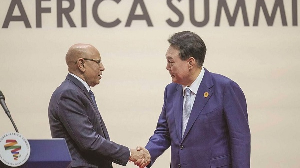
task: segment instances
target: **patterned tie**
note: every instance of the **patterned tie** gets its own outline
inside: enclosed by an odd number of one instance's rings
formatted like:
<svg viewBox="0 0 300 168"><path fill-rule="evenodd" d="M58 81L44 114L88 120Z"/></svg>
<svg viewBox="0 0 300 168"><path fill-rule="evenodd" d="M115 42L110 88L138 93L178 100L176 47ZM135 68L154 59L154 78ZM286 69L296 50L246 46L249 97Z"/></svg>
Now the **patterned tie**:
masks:
<svg viewBox="0 0 300 168"><path fill-rule="evenodd" d="M183 136L185 131L189 118L191 111L191 90L187 87L185 90L185 100L183 110L182 131L182 138Z"/></svg>
<svg viewBox="0 0 300 168"><path fill-rule="evenodd" d="M93 104L97 106L95 99L94 93L90 90L89 93L92 99L93 103Z"/></svg>
<svg viewBox="0 0 300 168"><path fill-rule="evenodd" d="M102 118L102 117L98 109L95 99L95 97L92 91L90 89L89 93L92 99L92 102L94 106L97 111L96 114L100 122L100 124L102 131L104 134L105 138L109 140L109 135L103 119Z"/></svg>

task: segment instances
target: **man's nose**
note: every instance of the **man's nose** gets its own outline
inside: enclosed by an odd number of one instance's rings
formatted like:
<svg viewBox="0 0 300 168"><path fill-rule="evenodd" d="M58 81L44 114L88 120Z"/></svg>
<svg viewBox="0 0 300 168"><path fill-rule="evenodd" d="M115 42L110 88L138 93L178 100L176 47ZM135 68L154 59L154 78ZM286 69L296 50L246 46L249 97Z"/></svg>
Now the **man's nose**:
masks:
<svg viewBox="0 0 300 168"><path fill-rule="evenodd" d="M167 62L166 68L169 72L170 68L170 67L168 63Z"/></svg>
<svg viewBox="0 0 300 168"><path fill-rule="evenodd" d="M102 64L104 63L100 63L100 71L104 71L105 69L104 65Z"/></svg>

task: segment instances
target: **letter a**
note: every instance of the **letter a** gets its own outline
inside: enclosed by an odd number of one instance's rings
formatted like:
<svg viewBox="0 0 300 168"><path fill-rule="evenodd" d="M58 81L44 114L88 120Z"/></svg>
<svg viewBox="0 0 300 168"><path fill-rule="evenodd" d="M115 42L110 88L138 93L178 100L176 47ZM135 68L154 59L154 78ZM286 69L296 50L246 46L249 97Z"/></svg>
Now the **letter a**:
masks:
<svg viewBox="0 0 300 168"><path fill-rule="evenodd" d="M146 8L145 4L143 0L134 0L130 13L128 17L128 19L125 25L125 27L130 27L133 20L146 20L147 24L149 27L153 27L153 25L150 18L149 14ZM139 4L142 10L143 14L141 15L136 15L135 12L137 8L138 4Z"/></svg>
<svg viewBox="0 0 300 168"><path fill-rule="evenodd" d="M26 13L25 11L21 0L12 0L10 5L6 16L3 24L2 28L8 28L9 25L11 21L23 21L25 25L26 28L31 28L31 26ZM19 16L13 16L13 13L16 6L17 6L19 10L21 15Z"/></svg>

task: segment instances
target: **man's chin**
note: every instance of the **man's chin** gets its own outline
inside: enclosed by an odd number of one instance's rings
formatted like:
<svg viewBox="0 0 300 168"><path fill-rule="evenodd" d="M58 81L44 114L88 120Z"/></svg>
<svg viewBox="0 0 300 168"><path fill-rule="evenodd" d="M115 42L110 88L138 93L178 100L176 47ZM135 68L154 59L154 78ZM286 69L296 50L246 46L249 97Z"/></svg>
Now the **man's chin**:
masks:
<svg viewBox="0 0 300 168"><path fill-rule="evenodd" d="M183 85L182 82L181 82L174 77L172 77L172 82L175 83L182 85Z"/></svg>
<svg viewBox="0 0 300 168"><path fill-rule="evenodd" d="M173 83L177 83L177 81L175 77L172 77L172 81Z"/></svg>
<svg viewBox="0 0 300 168"><path fill-rule="evenodd" d="M98 82L91 84L90 87L93 87L101 83L100 82L99 80Z"/></svg>

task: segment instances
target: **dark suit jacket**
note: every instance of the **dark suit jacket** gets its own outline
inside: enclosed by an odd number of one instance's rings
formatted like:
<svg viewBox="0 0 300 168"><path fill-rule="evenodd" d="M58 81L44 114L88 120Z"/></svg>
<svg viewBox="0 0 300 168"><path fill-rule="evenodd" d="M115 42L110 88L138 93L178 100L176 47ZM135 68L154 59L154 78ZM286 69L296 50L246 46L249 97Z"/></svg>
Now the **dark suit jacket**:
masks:
<svg viewBox="0 0 300 168"><path fill-rule="evenodd" d="M112 161L118 164L126 165L128 161L130 153L128 148L110 141L105 125L97 108L93 105L92 100L88 92L82 83L69 74L64 82L54 91L49 104L48 113L51 132L53 138L65 138L72 158L71 166L74 167L80 166L84 167L105 168L112 168Z"/></svg>
<svg viewBox="0 0 300 168"><path fill-rule="evenodd" d="M156 130L146 146L151 155L152 163L171 145L171 167L194 168L250 168L250 131L248 123L248 119L246 102L244 94L238 85L227 77L212 73L205 69L205 74L199 87L187 126L183 138L181 134L182 122L183 96L182 86L178 84L172 83L165 88L164 103L161 114L158 121Z"/></svg>

